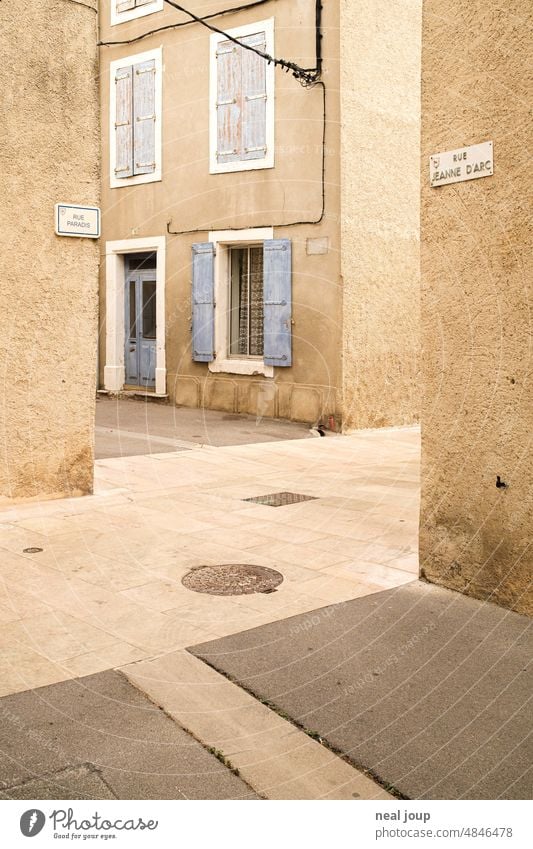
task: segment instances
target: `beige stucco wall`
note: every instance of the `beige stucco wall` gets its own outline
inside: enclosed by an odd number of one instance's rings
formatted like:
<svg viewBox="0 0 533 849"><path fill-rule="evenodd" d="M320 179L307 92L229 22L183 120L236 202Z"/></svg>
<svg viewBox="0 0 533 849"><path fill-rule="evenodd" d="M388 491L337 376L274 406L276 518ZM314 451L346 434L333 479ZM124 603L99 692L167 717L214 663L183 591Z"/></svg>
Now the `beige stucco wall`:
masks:
<svg viewBox="0 0 533 849"><path fill-rule="evenodd" d="M321 176L323 116L321 88L306 90L290 75L276 70L276 164L274 169L222 174L209 174L209 32L199 24L165 31L125 46L101 47L101 82L103 173L103 257L107 241L158 236L166 236L166 334L167 391L173 403L313 422L340 413L341 360L339 340L342 333L339 247L339 217L338 6L334 3L324 3L324 79L327 86L326 213L322 224L284 227L283 223L318 218L322 202ZM274 237L293 240L293 367L275 369L275 378L210 373L207 366L191 360L191 245L207 239L208 231L234 227L245 228L274 225ZM110 189L109 184L109 62L163 46L163 179L159 182ZM315 61L315 0L278 0L246 11L224 15L211 22L227 30L275 16L275 54L311 68ZM100 17L101 41L127 40L155 28L186 20L185 16L165 5L164 11L116 26L110 26L110 1L102 0ZM104 382L106 285L102 265L100 349L100 385ZM324 255L307 255L307 239L329 237L329 252ZM236 5L215 0L201 4L203 15ZM203 233L167 237L168 219L174 231L205 226Z"/></svg>
<svg viewBox="0 0 533 849"><path fill-rule="evenodd" d="M407 424L417 420L419 412L419 175L421 0L340 0L341 63L341 231L343 311L342 328L344 430Z"/></svg>
<svg viewBox="0 0 533 849"><path fill-rule="evenodd" d="M527 613L533 613L533 598L529 587L533 562L533 523L531 427L533 419L531 383L531 232L527 223L532 184L528 153L530 80L531 6L529 0L510 0L505 4L488 4L479 0L425 0L423 36L422 233L422 304L424 401L422 410L423 438L421 541L421 574L433 582ZM434 189L429 188L428 155L488 140L494 143L494 176ZM498 474L508 487L495 488Z"/></svg>
<svg viewBox="0 0 533 849"><path fill-rule="evenodd" d="M98 204L99 162L97 95L96 10L64 0L34 0L30 3L6 0L0 4L0 70L2 143L0 147L0 230L2 234L2 308L0 312L0 497L16 498L87 493L91 490L93 475L93 412L96 364L98 246L93 240L57 237L54 233L54 203ZM84 0L90 8L97 0Z"/></svg>

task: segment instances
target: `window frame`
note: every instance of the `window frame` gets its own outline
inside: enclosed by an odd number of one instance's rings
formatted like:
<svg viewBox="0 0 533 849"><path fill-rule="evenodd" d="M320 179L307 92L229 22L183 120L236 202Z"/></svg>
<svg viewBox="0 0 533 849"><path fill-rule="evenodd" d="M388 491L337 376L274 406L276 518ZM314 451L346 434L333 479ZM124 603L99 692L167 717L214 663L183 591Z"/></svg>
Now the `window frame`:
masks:
<svg viewBox="0 0 533 849"><path fill-rule="evenodd" d="M209 157L210 173L215 174L275 168L275 68L273 64L267 65L266 72L266 91L267 95L265 124L266 130L266 156L261 159L244 160L222 163L217 162L218 132L217 107L218 81L217 46L227 40L226 36L216 33L210 36L210 59L209 130ZM227 34L235 38L240 38L253 35L259 32L265 32L266 52L273 56L275 51L274 44L274 17L269 19L227 30Z"/></svg>
<svg viewBox="0 0 533 849"><path fill-rule="evenodd" d="M231 248L263 245L266 240L274 239L274 227L254 228L236 231L217 231L209 233L208 241L213 243L215 252L214 273L214 290L215 312L214 319L215 359L207 364L209 371L216 373L229 373L253 376L259 374L270 378L274 378L274 366L266 365L262 357L247 357L230 354L230 307L231 299L230 260Z"/></svg>
<svg viewBox="0 0 533 849"><path fill-rule="evenodd" d="M109 65L109 89L110 93L109 102L109 184L111 188L129 187L134 185L162 181L162 79L163 75L162 46L142 53L125 56L124 58L111 61ZM115 131L116 109L116 91L115 78L117 70L124 67L137 65L151 60L155 60L155 115L156 113L154 152L156 166L153 172L119 178L115 176L116 158L116 142Z"/></svg>
<svg viewBox="0 0 533 849"><path fill-rule="evenodd" d="M111 26L115 26L120 24L158 12L163 11L164 7L164 0L154 0L149 4L144 5L120 12L117 11L117 0L111 0Z"/></svg>

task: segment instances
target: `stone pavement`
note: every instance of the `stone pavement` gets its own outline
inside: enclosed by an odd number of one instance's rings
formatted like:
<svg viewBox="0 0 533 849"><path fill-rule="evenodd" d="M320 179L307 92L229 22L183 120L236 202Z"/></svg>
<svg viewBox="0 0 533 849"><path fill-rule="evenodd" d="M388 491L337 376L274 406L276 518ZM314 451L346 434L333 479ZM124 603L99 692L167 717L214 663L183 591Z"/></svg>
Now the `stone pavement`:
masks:
<svg viewBox="0 0 533 849"><path fill-rule="evenodd" d="M0 696L93 674L302 613L412 581L417 572L419 437L417 428L359 433L355 435L224 447L200 446L191 450L97 461L95 496L85 498L0 507ZM278 590L270 594L223 597L197 594L185 588L180 580L194 566L220 563L250 563L277 568L285 578ZM315 496L317 500L275 508L241 500L283 490Z"/></svg>
<svg viewBox="0 0 533 849"><path fill-rule="evenodd" d="M533 796L531 723L533 623L529 617L419 581L265 626L189 649L197 656L326 741L357 764L410 799L529 799Z"/></svg>

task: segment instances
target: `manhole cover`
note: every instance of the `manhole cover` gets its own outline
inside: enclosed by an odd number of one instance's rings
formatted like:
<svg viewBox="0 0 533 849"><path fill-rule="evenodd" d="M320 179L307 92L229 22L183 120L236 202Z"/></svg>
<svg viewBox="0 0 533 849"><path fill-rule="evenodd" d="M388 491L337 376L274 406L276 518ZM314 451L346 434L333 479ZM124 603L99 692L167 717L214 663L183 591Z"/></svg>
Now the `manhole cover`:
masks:
<svg viewBox="0 0 533 849"><path fill-rule="evenodd" d="M285 506L312 500L316 500L316 497L284 491L284 492L275 493L266 495L243 499L243 501L275 507Z"/></svg>
<svg viewBox="0 0 533 849"><path fill-rule="evenodd" d="M196 592L217 595L235 595L272 592L283 582L283 575L276 570L265 567L248 564L221 564L223 565L205 566L196 568L183 577L182 584L187 588Z"/></svg>

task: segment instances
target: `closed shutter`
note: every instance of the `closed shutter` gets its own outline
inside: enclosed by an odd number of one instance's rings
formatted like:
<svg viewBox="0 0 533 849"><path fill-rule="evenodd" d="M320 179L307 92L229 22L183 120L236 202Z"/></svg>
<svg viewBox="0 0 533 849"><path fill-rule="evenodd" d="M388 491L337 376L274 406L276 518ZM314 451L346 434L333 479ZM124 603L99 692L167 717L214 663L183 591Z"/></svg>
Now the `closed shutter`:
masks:
<svg viewBox="0 0 533 849"><path fill-rule="evenodd" d="M197 362L210 362L214 360L214 243L197 243L192 246L192 355L193 360Z"/></svg>
<svg viewBox="0 0 533 849"><path fill-rule="evenodd" d="M115 137L115 177L120 178L133 176L133 134L132 111L132 66L118 69L115 76L116 102Z"/></svg>
<svg viewBox="0 0 533 849"><path fill-rule="evenodd" d="M153 0L115 0L116 4L116 9L117 13L121 13L139 6L146 5L155 1Z"/></svg>
<svg viewBox="0 0 533 849"><path fill-rule="evenodd" d="M146 174L153 173L156 167L155 154L155 124L156 120L155 107L155 84L156 70L155 59L134 65L133 89L134 93L133 101L134 127L134 174Z"/></svg>
<svg viewBox="0 0 533 849"><path fill-rule="evenodd" d="M248 50L241 50L242 56L242 90L243 94L242 117L242 160L261 159L266 156L266 114L267 108L266 61L255 53ZM265 52L266 48L265 32L241 39L245 43Z"/></svg>
<svg viewBox="0 0 533 849"><path fill-rule="evenodd" d="M268 240L264 242L264 364L280 367L288 367L292 365L292 301L291 240Z"/></svg>
<svg viewBox="0 0 533 849"><path fill-rule="evenodd" d="M233 42L225 41L217 44L217 100L216 104L217 116L217 163L225 163L239 160L241 152L242 94L242 76L240 50Z"/></svg>

